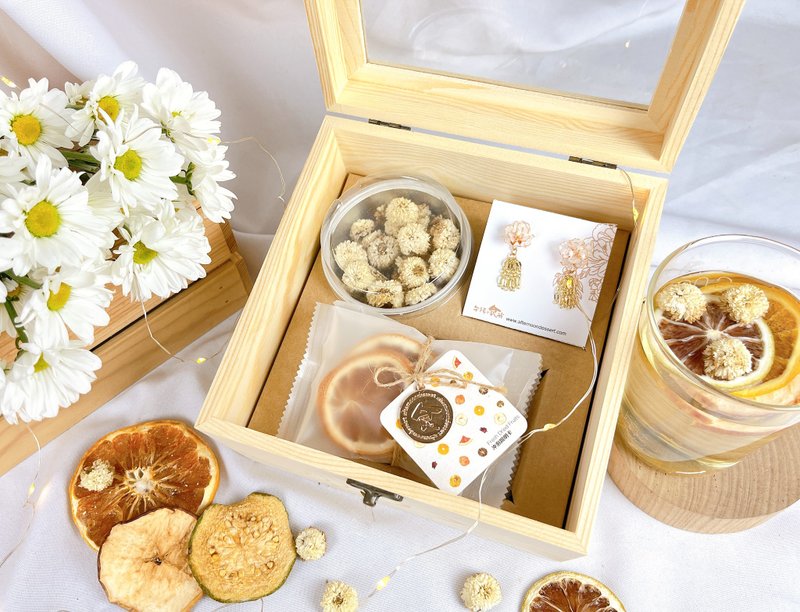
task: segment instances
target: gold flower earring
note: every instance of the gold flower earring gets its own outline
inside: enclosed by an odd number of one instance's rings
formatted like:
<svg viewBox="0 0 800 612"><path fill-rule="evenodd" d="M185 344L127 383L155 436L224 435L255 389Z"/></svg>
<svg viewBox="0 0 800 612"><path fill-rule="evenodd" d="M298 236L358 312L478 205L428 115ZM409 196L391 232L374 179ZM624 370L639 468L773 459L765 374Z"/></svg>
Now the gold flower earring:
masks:
<svg viewBox="0 0 800 612"><path fill-rule="evenodd" d="M554 303L563 309L570 309L575 308L579 305L583 292L583 284L581 279L587 274L591 239L572 239L562 243L559 247L560 261L563 270L556 274L554 280Z"/></svg>
<svg viewBox="0 0 800 612"><path fill-rule="evenodd" d="M531 232L531 228L529 223L522 221L516 221L506 227L504 233L504 242L509 246L510 250L509 254L503 262L498 280L498 286L502 289L508 291L515 291L519 289L521 282L522 265L517 256L518 249L528 247L531 243L534 236Z"/></svg>

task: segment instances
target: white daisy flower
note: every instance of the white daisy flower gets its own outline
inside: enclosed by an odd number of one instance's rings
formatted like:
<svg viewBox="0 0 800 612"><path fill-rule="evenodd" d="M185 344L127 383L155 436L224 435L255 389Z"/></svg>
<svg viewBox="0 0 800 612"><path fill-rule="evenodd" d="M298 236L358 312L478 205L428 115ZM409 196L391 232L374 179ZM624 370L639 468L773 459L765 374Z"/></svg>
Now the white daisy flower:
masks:
<svg viewBox="0 0 800 612"><path fill-rule="evenodd" d="M24 343L19 346L22 350L6 375L5 391L2 404L2 415L10 423L15 425L20 418L25 422L56 416L60 408L66 407L77 401L80 395L87 393L96 377L95 372L101 367L101 360L91 352L82 348L80 341L72 341L67 344L56 347L41 347L31 343Z"/></svg>
<svg viewBox="0 0 800 612"><path fill-rule="evenodd" d="M90 149L91 154L102 163L99 172L101 180L109 182L113 198L121 204L126 214L132 209L154 210L162 199L173 200L177 195L177 190L170 178L180 172L184 162L172 143L163 139L161 129L149 119L137 116L139 109L135 108L127 121L122 111L111 125L103 122L97 132L98 144Z"/></svg>
<svg viewBox="0 0 800 612"><path fill-rule="evenodd" d="M19 312L18 320L24 327L30 339L45 346L55 346L65 344L69 339L69 332L87 344L94 340L94 328L107 326L110 318L106 311L114 294L104 286L111 281L110 276L100 272L106 267L104 262L89 262L80 268L64 266L55 274L47 276L41 281L41 288L31 291Z"/></svg>
<svg viewBox="0 0 800 612"><path fill-rule="evenodd" d="M86 182L85 186L88 192L88 205L94 215L99 219L103 220L107 229L107 239L103 246L106 249L110 249L116 241L114 230L121 224L125 217L119 203L113 199L109 183L101 180L99 174L95 174Z"/></svg>
<svg viewBox="0 0 800 612"><path fill-rule="evenodd" d="M56 149L60 147L71 148L73 143L66 135L66 130L69 124L69 113L66 108L67 98L64 92L56 89L48 90L48 79L37 80L29 79L29 87L18 93L12 92L9 96L0 90L0 136L7 137L10 150L18 151L33 167L41 157L48 156L56 167L66 166L66 158Z"/></svg>
<svg viewBox="0 0 800 612"><path fill-rule="evenodd" d="M22 187L24 181L28 179L25 170L27 166L27 160L19 154L13 151L3 155L4 151L0 151L0 196L7 196L11 195L13 189L18 189Z"/></svg>
<svg viewBox="0 0 800 612"><path fill-rule="evenodd" d="M75 107L83 107L88 100L94 86L95 82L93 79L82 83L74 83L66 82L64 88L65 93L67 97L68 106Z"/></svg>
<svg viewBox="0 0 800 612"><path fill-rule="evenodd" d="M18 275L26 275L33 267L42 266L51 271L60 265L79 264L85 258L94 259L98 257L98 250L108 243L108 221L95 213L88 205L88 193L76 174L65 168L53 170L49 157L40 157L35 172L36 184L22 188L0 203L0 233L13 233L12 237L0 237L0 254L13 249L18 253L12 258L12 271Z"/></svg>
<svg viewBox="0 0 800 612"><path fill-rule="evenodd" d="M127 218L120 232L125 242L114 251L118 256L112 264L112 278L114 283L121 286L124 295L130 295L134 300L143 301L154 295L164 298L187 287L189 282L205 276L205 271L201 264L209 264L210 245L205 235L202 218L190 205L163 201L155 217L138 213Z"/></svg>
<svg viewBox="0 0 800 612"><path fill-rule="evenodd" d="M71 126L67 131L68 136L83 146L90 141L96 128L107 120L116 121L121 112L130 117L136 104L140 102L142 89L145 83L143 79L137 75L138 67L133 61L127 61L119 65L111 76L101 75L93 82L83 105L72 114ZM85 95L86 84L70 90L70 97ZM80 105L80 97L76 102Z"/></svg>
<svg viewBox="0 0 800 612"><path fill-rule="evenodd" d="M236 198L235 194L226 188L219 185L219 183L233 179L236 175L228 169L229 163L224 157L228 147L222 146L215 146L199 157L200 161L193 163L191 174L191 184L193 193L200 202L203 212L208 219L216 223L220 223L225 219L230 219L234 204L232 200Z"/></svg>
<svg viewBox="0 0 800 612"><path fill-rule="evenodd" d="M191 84L183 81L177 73L162 67L158 73L155 84L148 83L144 88L142 94L142 107L152 119L161 124L168 136L184 154L193 159L192 153L205 151L220 140L214 136L220 132L220 122L216 120L221 113L205 91L194 92Z"/></svg>

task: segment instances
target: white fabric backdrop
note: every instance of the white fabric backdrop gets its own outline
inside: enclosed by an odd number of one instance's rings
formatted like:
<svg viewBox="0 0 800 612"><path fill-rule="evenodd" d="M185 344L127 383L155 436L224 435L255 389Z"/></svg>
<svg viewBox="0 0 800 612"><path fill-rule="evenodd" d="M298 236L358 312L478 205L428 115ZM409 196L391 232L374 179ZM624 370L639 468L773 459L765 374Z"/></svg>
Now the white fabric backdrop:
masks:
<svg viewBox="0 0 800 612"><path fill-rule="evenodd" d="M300 0L228 0L110 2L103 0L0 0L0 72L23 84L27 76L48 76L59 86L71 74L87 79L131 57L150 79L161 65L171 66L197 87L208 89L222 111L225 140L255 134L279 159L291 191L324 112L304 11ZM547 572L568 568L594 575L614 588L631 612L760 610L796 612L800 607L796 573L800 563L800 505L741 535L711 536L687 533L660 524L634 507L607 481L590 555L562 565L473 537L404 569L368 610L459 610L457 592L467 574L488 570L501 581L505 598L498 610L516 610L528 585ZM800 68L800 9L794 0L749 3L674 173L656 248L656 260L689 239L722 231L746 231L800 244L797 195L800 184ZM26 543L0 572L0 608L6 610L112 610L97 582L94 557L71 526L64 491L72 467L90 442L112 429L150 418L180 418L193 422L219 361L218 357L201 366L167 363L45 448L37 516ZM453 530L406 514L381 501L374 512L358 504L356 493L346 494L253 463L218 445L224 475L217 499L228 503L257 488L274 492L285 500L295 529L316 523L330 535L330 553L320 562L299 565L284 588L266 600L266 609L315 610L325 579L342 579L355 585L363 595L398 559L454 535ZM257 270L282 211L277 171L251 143L230 150L232 166L239 176L233 187L241 199L232 221L253 273ZM8 551L26 518L20 506L35 466L29 459L0 480L0 552ZM228 320L184 352L189 356L213 353L229 334L234 320ZM204 599L197 610L215 610L214 603ZM258 610L253 603L235 609Z"/></svg>

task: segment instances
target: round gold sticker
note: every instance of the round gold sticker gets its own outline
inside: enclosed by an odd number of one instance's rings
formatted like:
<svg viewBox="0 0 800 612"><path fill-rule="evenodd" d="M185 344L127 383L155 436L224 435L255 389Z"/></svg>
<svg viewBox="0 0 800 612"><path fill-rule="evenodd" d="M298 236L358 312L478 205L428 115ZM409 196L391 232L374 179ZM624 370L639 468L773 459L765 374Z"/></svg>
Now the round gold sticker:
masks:
<svg viewBox="0 0 800 612"><path fill-rule="evenodd" d="M445 396L435 390L424 389L415 392L406 398L400 409L399 416L399 421L402 428L414 441L425 443L437 442L446 436L453 423L453 411L450 403Z"/></svg>

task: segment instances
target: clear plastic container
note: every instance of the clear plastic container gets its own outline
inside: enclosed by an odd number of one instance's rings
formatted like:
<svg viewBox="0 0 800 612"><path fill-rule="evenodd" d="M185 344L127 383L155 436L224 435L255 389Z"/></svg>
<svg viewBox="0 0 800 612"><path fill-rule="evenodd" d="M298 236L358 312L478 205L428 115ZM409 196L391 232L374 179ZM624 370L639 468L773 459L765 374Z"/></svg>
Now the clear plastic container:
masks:
<svg viewBox="0 0 800 612"><path fill-rule="evenodd" d="M364 305L367 310L377 313L396 316L423 312L447 300L462 282L469 261L472 248L472 234L466 215L446 188L431 179L417 177L402 176L398 177L369 177L361 180L333 203L323 223L320 237L323 267L326 278L336 294L343 300ZM354 222L360 219L370 219L375 221L375 230L385 234L387 227L381 212L394 198L405 198L430 211L430 215L422 214L434 220L438 217L451 220L460 233L458 244L454 250L459 261L452 276L431 274L428 282L435 286L437 292L417 304L408 304L404 298L403 305L378 307L369 303L376 303L377 293L367 288L356 288L343 282L344 270L334 258L334 249L340 244L351 239L350 231ZM398 276L398 267L394 264L381 269L369 264L379 280L390 280ZM432 245L426 253L412 254L421 257L427 263L434 249ZM363 240L357 242L362 245L368 244Z"/></svg>

